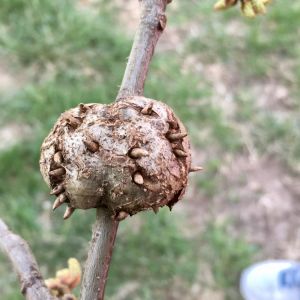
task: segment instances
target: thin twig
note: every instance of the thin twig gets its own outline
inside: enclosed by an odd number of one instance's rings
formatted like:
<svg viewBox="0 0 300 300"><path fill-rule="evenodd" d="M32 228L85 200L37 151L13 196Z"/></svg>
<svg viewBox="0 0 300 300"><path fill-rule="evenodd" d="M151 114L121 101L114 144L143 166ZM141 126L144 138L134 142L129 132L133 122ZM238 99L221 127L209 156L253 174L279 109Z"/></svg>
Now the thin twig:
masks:
<svg viewBox="0 0 300 300"><path fill-rule="evenodd" d="M144 91L144 85L151 60L158 40L166 25L166 18L165 11L167 3L172 2L169 0L140 0L142 8L140 22L136 34L123 79L117 98L117 101L129 96L138 95L143 95Z"/></svg>
<svg viewBox="0 0 300 300"><path fill-rule="evenodd" d="M112 220L111 215L107 209L102 208L98 208L96 221L93 228L92 242L90 243L88 256L85 267L81 289L81 300L100 300L104 299L104 293L114 244L119 222Z"/></svg>
<svg viewBox="0 0 300 300"><path fill-rule="evenodd" d="M19 277L21 285L21 293L25 296L27 300L51 300L58 299L50 295L49 291L46 287L43 280L42 276L40 272L36 261L27 243L19 236L10 231L4 222L0 218L0 247L6 254L10 260Z"/></svg>

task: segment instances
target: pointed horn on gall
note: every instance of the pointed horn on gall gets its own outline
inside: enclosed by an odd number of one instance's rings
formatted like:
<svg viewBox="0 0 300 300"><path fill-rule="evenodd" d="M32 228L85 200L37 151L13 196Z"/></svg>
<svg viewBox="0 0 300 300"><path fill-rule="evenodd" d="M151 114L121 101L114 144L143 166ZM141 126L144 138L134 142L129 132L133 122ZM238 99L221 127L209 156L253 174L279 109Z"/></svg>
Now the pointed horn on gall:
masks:
<svg viewBox="0 0 300 300"><path fill-rule="evenodd" d="M53 189L50 193L50 195L57 195L63 192L64 190L64 186L65 185L61 184L59 185L58 185L54 188Z"/></svg>
<svg viewBox="0 0 300 300"><path fill-rule="evenodd" d="M134 148L130 151L129 155L132 159L133 158L137 159L145 156L149 156L149 152L147 150L140 148Z"/></svg>
<svg viewBox="0 0 300 300"><path fill-rule="evenodd" d="M64 220L68 219L73 213L75 210L75 208L71 207L67 207L63 217Z"/></svg>
<svg viewBox="0 0 300 300"><path fill-rule="evenodd" d="M52 208L54 210L60 206L64 203L66 202L67 198L65 194L60 194L55 201Z"/></svg>
<svg viewBox="0 0 300 300"><path fill-rule="evenodd" d="M94 153L98 151L99 149L99 144L96 142L90 139L87 139L83 141L86 147L90 152Z"/></svg>
<svg viewBox="0 0 300 300"><path fill-rule="evenodd" d="M66 172L64 168L62 167L55 169L49 172L49 175L55 177L59 177L65 174Z"/></svg>
<svg viewBox="0 0 300 300"><path fill-rule="evenodd" d="M147 104L141 111L142 114L146 115L150 115L152 113L153 103L154 102L151 102Z"/></svg>
<svg viewBox="0 0 300 300"><path fill-rule="evenodd" d="M144 183L144 180L142 175L140 174L142 173L136 172L133 177L133 180L136 184L141 185Z"/></svg>
<svg viewBox="0 0 300 300"><path fill-rule="evenodd" d="M174 149L173 151L176 156L179 157L187 157L188 156L186 152L180 149Z"/></svg>
<svg viewBox="0 0 300 300"><path fill-rule="evenodd" d="M167 135L168 140L173 141L181 140L182 139L187 136L187 133L174 133Z"/></svg>
<svg viewBox="0 0 300 300"><path fill-rule="evenodd" d="M72 115L68 115L66 119L67 123L68 124L75 129L81 125L81 121L77 118L73 117Z"/></svg>
<svg viewBox="0 0 300 300"><path fill-rule="evenodd" d="M54 203L52 207L52 209L53 211L63 204L63 203L60 202L58 198L57 198Z"/></svg>
<svg viewBox="0 0 300 300"><path fill-rule="evenodd" d="M199 166L193 166L195 167L191 167L189 170L189 172L196 172L204 170L203 169L203 167Z"/></svg>
<svg viewBox="0 0 300 300"><path fill-rule="evenodd" d="M53 157L54 162L59 166L61 165L63 161L63 157L61 152L59 151L55 153Z"/></svg>
<svg viewBox="0 0 300 300"><path fill-rule="evenodd" d="M159 207L153 206L152 205L152 209L155 214L157 214L159 211Z"/></svg>

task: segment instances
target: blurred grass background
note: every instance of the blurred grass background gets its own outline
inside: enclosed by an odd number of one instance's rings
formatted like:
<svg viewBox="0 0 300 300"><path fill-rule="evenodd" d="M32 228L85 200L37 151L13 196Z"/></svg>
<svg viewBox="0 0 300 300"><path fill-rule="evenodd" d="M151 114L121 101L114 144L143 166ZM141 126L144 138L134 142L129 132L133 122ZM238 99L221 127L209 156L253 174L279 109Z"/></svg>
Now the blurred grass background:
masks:
<svg viewBox="0 0 300 300"><path fill-rule="evenodd" d="M157 216L145 212L121 223L113 259L107 290L108 299L175 299L199 300L240 299L238 291L238 278L242 269L257 259L276 257L299 259L299 238L295 202L299 200L300 146L300 110L299 101L300 79L300 33L299 28L300 2L277 0L269 7L267 15L253 20L243 19L237 8L224 13L214 13L212 9L213 1L174 1L170 6L168 27L158 46L148 77L145 95L168 103L185 123L191 135L195 162L203 165L205 170L202 174L192 175L189 191L183 202L177 206L172 214L163 208ZM137 0L124 1L120 0L2 0L0 4L0 144L0 215L13 230L27 239L35 254L45 277L51 277L56 270L63 267L69 257L75 257L84 264L94 216L94 211L78 212L67 222L62 221L63 208L51 213L51 204L53 200L40 175L38 166L40 145L60 113L80 103L98 102L105 103L113 101L117 93L131 45L138 11ZM0 254L0 295L3 300L21 300L17 279L5 257ZM289 231L288 237L276 233Z"/></svg>

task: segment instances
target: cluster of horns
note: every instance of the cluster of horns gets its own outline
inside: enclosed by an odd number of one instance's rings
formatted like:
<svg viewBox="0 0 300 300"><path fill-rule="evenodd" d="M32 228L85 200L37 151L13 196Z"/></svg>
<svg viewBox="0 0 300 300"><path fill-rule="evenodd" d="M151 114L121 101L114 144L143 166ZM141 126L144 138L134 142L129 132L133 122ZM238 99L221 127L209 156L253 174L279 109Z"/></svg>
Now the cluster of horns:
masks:
<svg viewBox="0 0 300 300"><path fill-rule="evenodd" d="M53 162L55 167L53 170L49 171L49 175L57 184L52 190L49 194L57 196L52 208L54 210L63 204L69 202L67 197L65 193L64 181L65 169L62 165L64 159L61 151L57 151L53 157ZM138 158L149 156L148 151L142 148L137 147L132 149L128 152L128 156L133 159L140 159ZM97 152L99 148L99 144L95 141L88 138L83 141L85 145L87 150L93 153ZM187 136L187 132L180 132L176 133L170 133L165 136L171 143L181 140ZM69 115L66 119L68 125L75 129L81 124L81 120L73 116ZM135 172L132 177L133 182L138 185L143 185L144 179L140 172ZM173 151L174 155L179 158L184 158L189 155L183 150L178 148L174 148ZM141 114L148 115L152 113L152 109L153 103L150 103L141 110ZM72 215L75 210L75 208L68 206L64 214L63 218L66 220ZM115 219L119 221L125 219L128 215L128 213L120 211ZM194 166L189 169L189 172L197 172L203 170L203 168L199 166ZM83 104L79 104L80 111L85 109ZM158 212L158 208L153 208L153 210L156 214Z"/></svg>

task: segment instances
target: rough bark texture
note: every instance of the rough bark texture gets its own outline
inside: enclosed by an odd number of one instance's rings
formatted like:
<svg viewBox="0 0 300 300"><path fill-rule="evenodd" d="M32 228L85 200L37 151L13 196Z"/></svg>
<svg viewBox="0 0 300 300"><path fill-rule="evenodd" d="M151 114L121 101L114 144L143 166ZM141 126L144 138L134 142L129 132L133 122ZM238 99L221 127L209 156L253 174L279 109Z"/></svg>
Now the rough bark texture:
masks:
<svg viewBox="0 0 300 300"><path fill-rule="evenodd" d="M110 262L112 255L113 247L118 226L118 222L111 219L111 218L107 210L101 208L97 210L97 218L93 228L93 234L89 249L88 258L85 267L83 280L81 290L81 300L90 300L94 299L100 300L104 299L104 294L106 281L109 269Z"/></svg>
<svg viewBox="0 0 300 300"><path fill-rule="evenodd" d="M36 261L30 250L28 245L22 238L15 234L10 231L2 220L0 218L0 248L6 253L10 260L19 277L21 285L21 293L25 296L27 300L53 300L58 299L50 295L50 291L46 287L44 283L43 279L41 275Z"/></svg>
<svg viewBox="0 0 300 300"><path fill-rule="evenodd" d="M161 102L136 96L109 105L93 104L75 108L63 113L42 146L41 165L41 170L45 179L51 187L56 190L58 186L63 186L62 192L56 196L61 199L62 195L64 200L72 208L86 209L100 207L104 207L108 209L112 217L119 219L121 213L131 215L143 210L151 209L155 210L164 205L173 206L181 197L187 184L187 180L190 167L190 148L185 128L169 107ZM59 152L62 159L59 165L55 162L54 155ZM79 120L75 127L69 125L69 118Z"/></svg>
<svg viewBox="0 0 300 300"><path fill-rule="evenodd" d="M166 25L167 19L165 14L166 4L172 1L166 0L140 0L142 8L140 22L137 30L125 73L117 99L118 100L131 96L138 95L143 95L145 81L149 67L150 62L154 52L154 50L158 40Z"/></svg>

